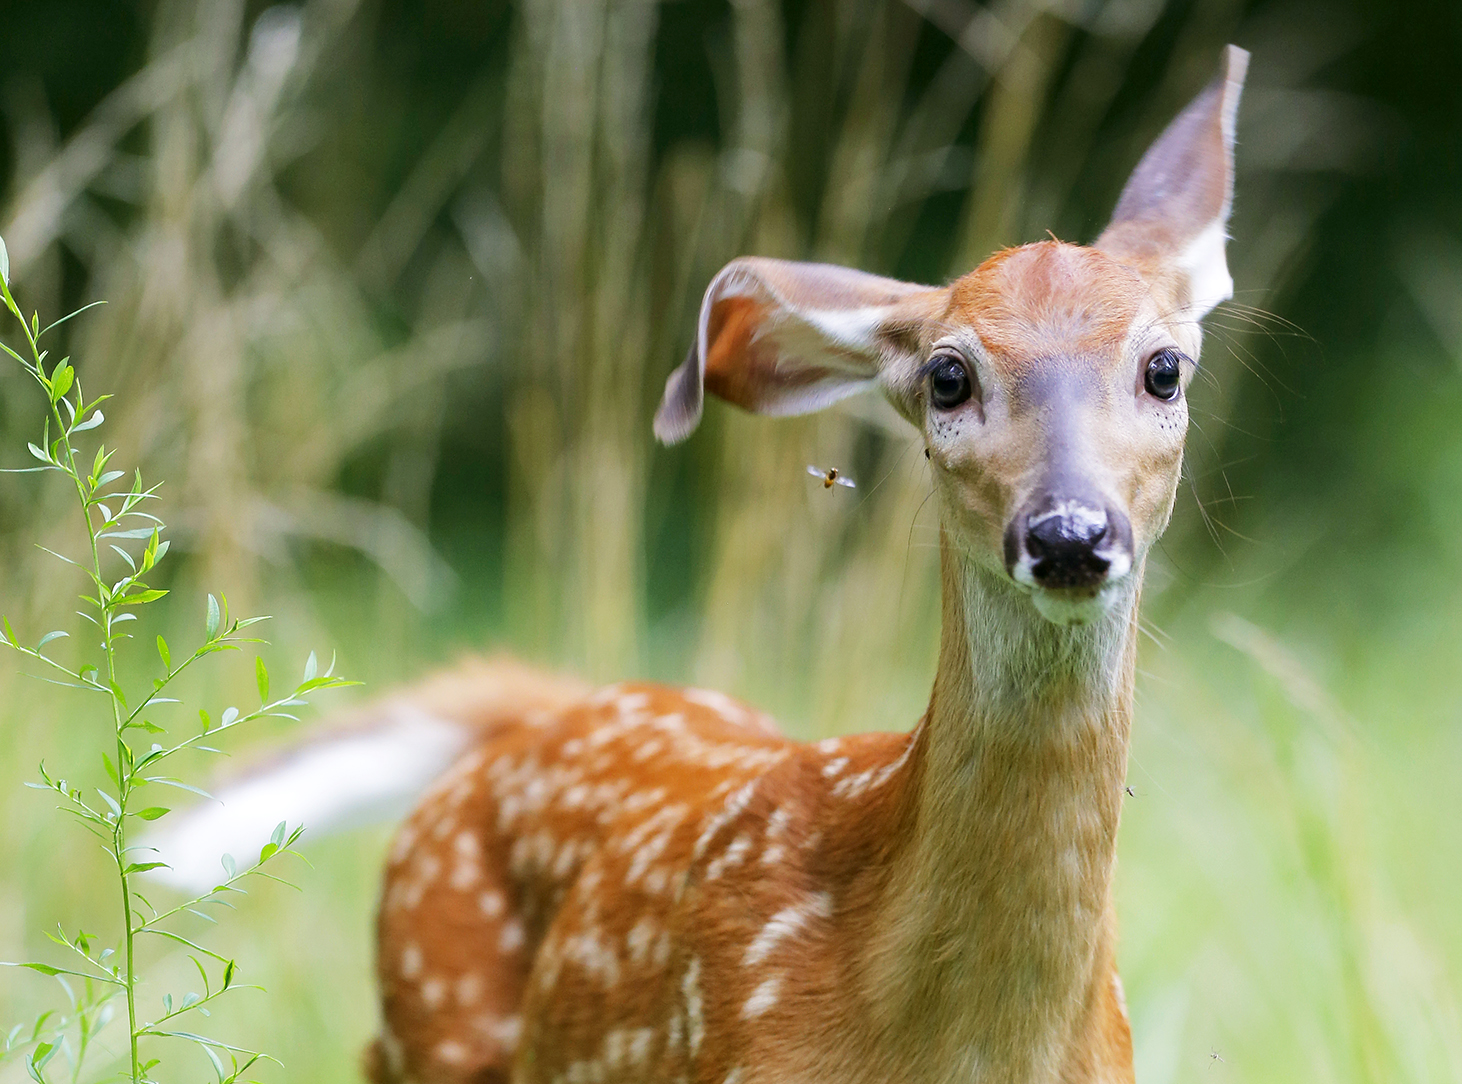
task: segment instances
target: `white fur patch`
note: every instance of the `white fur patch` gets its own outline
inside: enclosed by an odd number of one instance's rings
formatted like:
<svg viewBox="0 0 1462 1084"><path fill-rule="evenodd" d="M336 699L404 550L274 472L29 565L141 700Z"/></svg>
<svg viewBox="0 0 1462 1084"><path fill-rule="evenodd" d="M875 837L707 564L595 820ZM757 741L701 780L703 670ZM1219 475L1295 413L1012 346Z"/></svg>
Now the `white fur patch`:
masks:
<svg viewBox="0 0 1462 1084"><path fill-rule="evenodd" d="M801 903L781 910L770 919L748 946L742 961L744 966L755 966L765 960L778 946L781 942L799 932L814 918L829 916L831 909L831 898L825 893L816 893Z"/></svg>
<svg viewBox="0 0 1462 1084"><path fill-rule="evenodd" d="M782 979L778 976L764 981L756 987L743 1005L742 1016L747 1019L753 1019L763 1015L777 1004Z"/></svg>
<svg viewBox="0 0 1462 1084"><path fill-rule="evenodd" d="M1193 319L1201 318L1221 302L1233 297L1233 283L1226 261L1226 231L1227 207L1225 214L1211 223L1192 240L1176 260L1176 266L1188 276L1190 295L1190 314Z"/></svg>

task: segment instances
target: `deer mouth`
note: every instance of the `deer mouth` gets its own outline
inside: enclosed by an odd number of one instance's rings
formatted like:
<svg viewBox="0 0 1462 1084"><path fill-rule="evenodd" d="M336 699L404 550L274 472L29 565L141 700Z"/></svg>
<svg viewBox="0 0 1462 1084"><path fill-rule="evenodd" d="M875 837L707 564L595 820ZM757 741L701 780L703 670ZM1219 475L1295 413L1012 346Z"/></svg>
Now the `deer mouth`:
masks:
<svg viewBox="0 0 1462 1084"><path fill-rule="evenodd" d="M1097 585L1068 587L1040 586L1021 583L1021 587L1027 591L1037 612L1048 621L1058 626L1075 626L1092 624L1107 614L1127 592L1131 577L1126 573L1115 578L1108 574Z"/></svg>

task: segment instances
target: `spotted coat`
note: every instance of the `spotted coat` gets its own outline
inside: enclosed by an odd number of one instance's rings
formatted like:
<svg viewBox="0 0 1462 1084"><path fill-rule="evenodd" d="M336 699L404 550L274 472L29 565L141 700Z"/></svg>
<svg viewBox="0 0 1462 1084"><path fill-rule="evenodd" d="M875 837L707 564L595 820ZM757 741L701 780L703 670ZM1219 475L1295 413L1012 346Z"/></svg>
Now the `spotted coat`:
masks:
<svg viewBox="0 0 1462 1084"><path fill-rule="evenodd" d="M368 1059L376 1081L606 1084L647 1080L750 1084L766 1024L827 1010L847 982L830 928L840 908L856 906L858 872L873 860L840 825L865 824L893 799L914 735L871 734L807 744L785 740L766 716L716 692L624 684L603 691L548 723L503 725L441 779L398 833L390 856L379 919L379 972L386 1024Z"/></svg>

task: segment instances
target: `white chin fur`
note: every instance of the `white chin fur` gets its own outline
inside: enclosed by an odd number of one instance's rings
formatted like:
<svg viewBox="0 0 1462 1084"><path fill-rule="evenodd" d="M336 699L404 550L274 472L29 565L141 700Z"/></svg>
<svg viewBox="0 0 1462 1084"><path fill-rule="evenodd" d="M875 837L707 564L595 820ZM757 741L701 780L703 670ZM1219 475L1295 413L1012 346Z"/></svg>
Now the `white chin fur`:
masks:
<svg viewBox="0 0 1462 1084"><path fill-rule="evenodd" d="M1037 587L1031 591L1032 602L1042 617L1054 624L1065 626L1090 624L1107 613L1122 593L1122 583L1107 581L1100 590L1090 597L1077 597L1050 591Z"/></svg>

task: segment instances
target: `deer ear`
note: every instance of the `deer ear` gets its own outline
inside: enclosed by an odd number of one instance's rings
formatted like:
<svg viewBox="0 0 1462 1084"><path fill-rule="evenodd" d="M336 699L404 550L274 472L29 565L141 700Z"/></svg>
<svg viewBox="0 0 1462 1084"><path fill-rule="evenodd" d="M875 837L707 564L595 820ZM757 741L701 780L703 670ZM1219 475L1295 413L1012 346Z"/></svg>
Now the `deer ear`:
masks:
<svg viewBox="0 0 1462 1084"><path fill-rule="evenodd" d="M875 384L883 357L924 317L932 313L944 292L835 266L746 257L731 262L711 280L701 307L697 335L686 359L670 376L654 422L654 433L664 444L675 444L689 436L701 418L704 389L749 411L774 415L810 413Z"/></svg>
<svg viewBox="0 0 1462 1084"><path fill-rule="evenodd" d="M1225 49L1221 71L1202 93L1171 123L1144 156L1124 188L1111 221L1095 246L1140 269L1149 280L1167 287L1176 306L1195 321L1233 294L1233 285L1225 257L1226 228L1233 196L1233 154L1236 115L1250 54L1232 44Z"/></svg>

